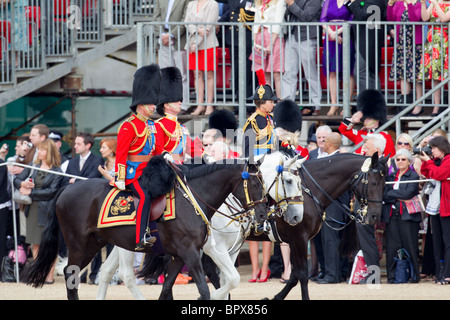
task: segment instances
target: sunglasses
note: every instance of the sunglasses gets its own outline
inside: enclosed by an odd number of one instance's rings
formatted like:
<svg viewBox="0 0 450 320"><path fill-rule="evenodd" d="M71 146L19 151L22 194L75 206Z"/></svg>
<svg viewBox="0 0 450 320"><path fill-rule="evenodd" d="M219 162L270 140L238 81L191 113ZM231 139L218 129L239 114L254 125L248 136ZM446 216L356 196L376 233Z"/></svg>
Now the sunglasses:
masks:
<svg viewBox="0 0 450 320"><path fill-rule="evenodd" d="M394 160L399 161L407 161L407 159L405 158L397 158Z"/></svg>
<svg viewBox="0 0 450 320"><path fill-rule="evenodd" d="M398 143L397 141L397 145L402 145L407 146L411 145L407 142L403 142L399 141Z"/></svg>

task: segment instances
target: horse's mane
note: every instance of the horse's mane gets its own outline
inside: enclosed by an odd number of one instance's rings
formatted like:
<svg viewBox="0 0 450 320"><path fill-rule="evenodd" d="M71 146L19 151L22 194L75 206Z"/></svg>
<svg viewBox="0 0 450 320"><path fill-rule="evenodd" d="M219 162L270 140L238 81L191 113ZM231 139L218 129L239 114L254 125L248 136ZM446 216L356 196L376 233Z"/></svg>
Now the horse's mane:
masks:
<svg viewBox="0 0 450 320"><path fill-rule="evenodd" d="M178 166L183 170L183 174L187 180L197 179L218 171L227 169L236 168L242 165L243 163L242 161L227 159L227 164L219 163L213 163L204 165L196 166L186 165ZM231 160L234 163L230 163Z"/></svg>

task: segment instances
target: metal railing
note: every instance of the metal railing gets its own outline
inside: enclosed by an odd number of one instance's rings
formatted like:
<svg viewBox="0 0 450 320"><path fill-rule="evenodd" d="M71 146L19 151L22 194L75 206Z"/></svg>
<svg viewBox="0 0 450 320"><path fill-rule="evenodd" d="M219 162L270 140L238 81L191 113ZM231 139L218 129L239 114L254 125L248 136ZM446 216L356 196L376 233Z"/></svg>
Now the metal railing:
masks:
<svg viewBox="0 0 450 320"><path fill-rule="evenodd" d="M0 164L0 166L18 166L31 169L38 171L42 171L47 173L59 175L67 177L74 178L82 180L87 180L88 178L83 177L64 173L40 168L33 166L8 161ZM16 217L16 204L11 198L12 215L14 235L18 231L18 227ZM19 264L18 259L15 259L15 270L16 282L20 284L19 273ZM18 257L17 238L18 237L14 237L14 245L15 257ZM15 178L11 175L9 181L12 192L15 190L13 179Z"/></svg>
<svg viewBox="0 0 450 320"><path fill-rule="evenodd" d="M278 64L285 67L284 72L280 72L281 90L276 90L282 98L291 97L302 106L308 107L335 106L343 107L344 115L351 115L350 106L356 104L354 97L370 82L362 77L362 71L371 68L370 59L359 59L358 40L354 43L352 39L358 39L361 32L371 32L368 24L364 31L357 27L367 23L361 22L350 21L346 22L312 23L288 23L276 24L284 31L283 36L277 38L275 44L268 44L255 42L257 33L251 33L251 55L253 56L258 45L272 49L279 45L286 54L261 62L264 69L268 64L269 83L276 89L274 65ZM396 37L396 28L406 33L410 27L424 29L423 36L417 39L413 35L411 46L420 53L426 42L427 31L432 27L433 37L440 32L438 28L447 28L449 24L431 23L379 22L376 27L383 29L375 39L375 47L379 47L379 51L374 54L374 65L376 80L372 87L380 90L384 93L388 107L406 107L417 101L424 107L439 106L448 107L447 94L447 88L439 85L439 81L427 80L428 70L423 63L425 54L421 54L409 64L409 50L403 50L401 54ZM246 84L251 82L251 88L256 88L255 70L251 71L252 75L246 78L245 70L247 65L252 63L246 50L246 33L250 32L245 25L238 23L215 23L220 45L216 48L214 59L216 66L213 79L215 88L212 99L209 103L197 100L195 90L198 83L188 66L184 71L188 80L191 101L186 104L193 105L206 105L210 103L215 105L238 106L252 105L244 100L254 92L245 92ZM198 48L193 55L188 54L180 43L184 43L189 35L175 32L178 28L185 27L185 22L171 22L167 31L162 23L152 22L138 23L138 66L160 61L159 55L160 50L159 35L166 32L172 34L172 41L169 45L168 55L183 51L189 64L191 59L198 59ZM325 27L336 29L342 27L341 40L344 46L338 47L324 32ZM305 40L301 39L298 31L301 27L314 32L307 32L307 40L312 44L309 51L301 55ZM287 75L291 73L290 66L294 66L295 82L287 89L282 85L288 82ZM396 69L406 70L402 74L411 73L413 78L408 81L400 79ZM333 56L342 56L342 62L334 64L325 62L333 59ZM287 57L289 49L299 53L293 59ZM447 63L444 59L436 60L443 71ZM207 26L201 23L188 23L196 26L196 30ZM418 74L425 74L425 82L419 79ZM404 64L397 64L397 57L402 58ZM364 44L366 52L370 51L368 42ZM249 23L248 28L256 28L259 26ZM445 39L440 37L441 46L444 47ZM275 25L268 25L269 33ZM420 100L425 94L431 92L425 99ZM333 97L332 86L337 88ZM205 74L203 81L208 80ZM236 32L229 32L230 28ZM296 69L299 64L302 68Z"/></svg>
<svg viewBox="0 0 450 320"><path fill-rule="evenodd" d="M395 72L391 74L391 70L399 67L419 73L427 73L423 63L425 54L410 65L406 65L407 51L403 51L403 65L397 65L396 57L400 56L396 28L405 32L412 27L422 29L422 42L427 43L427 30L432 30L432 38L440 35L441 28L448 28L448 24L423 22L408 23L402 22L378 22L372 25L364 22L346 21L345 22L268 24L267 29L270 34L276 27L281 29L280 35L273 44L258 40L257 24L227 23L214 23L219 46L215 48L213 76L208 79L206 71L202 79L196 78L194 70L188 70L189 63L198 63L198 47L192 57L185 52L186 32L176 32L186 28L186 22L170 22L166 31L164 24L153 22L138 23L137 58L138 66L154 62L160 62L161 46L158 35L167 32L173 35L167 51L167 60L174 60L174 54L182 53L187 83L184 102L189 106L204 105L239 107L241 124L246 119L246 107L253 105L245 99L255 91L257 82L250 58L257 54L255 43L270 50L281 47L282 55L262 61L262 67L268 66L269 83L281 98L291 97L302 107L338 106L343 109L344 116L349 116L357 95L363 86L361 71L367 71L370 66L369 59L361 60L358 54L359 42L353 43L361 34L370 32L373 26L383 29L375 39L375 47L379 44L381 51L374 56L376 79L374 87L380 89L385 95L388 107L406 107L416 102L427 93L434 91L419 103L427 108L434 106L448 107L447 87L438 87L439 81L426 80L421 86L418 81L411 81L409 95L402 95L402 81ZM153 12L153 0L61 0L54 1L42 0L13 1L14 5L8 5L0 0L0 46L1 50L0 85L16 83L17 76L32 76L33 71L45 71L49 63L61 61L76 54L76 46L91 46L105 41L106 34L130 27L140 19L151 19ZM330 37L325 30L342 28L341 38L342 50ZM203 101L198 99L197 89L202 82L207 83L212 81L214 90L205 92ZM439 61L441 69L446 69L448 61L434 57L433 62ZM334 56L342 56L342 63L328 63ZM205 26L200 23L188 23L194 26L195 31ZM412 46L420 45L420 38L413 37ZM277 75L275 67L278 63L284 70ZM445 39L440 37L440 46L444 47ZM401 118L397 117L393 124L399 124ZM25 44L25 49L18 47L20 43ZM306 38L300 35L306 29ZM310 46L305 48L304 42L309 42ZM364 49L370 49L367 42ZM291 51L300 53L291 55Z"/></svg>

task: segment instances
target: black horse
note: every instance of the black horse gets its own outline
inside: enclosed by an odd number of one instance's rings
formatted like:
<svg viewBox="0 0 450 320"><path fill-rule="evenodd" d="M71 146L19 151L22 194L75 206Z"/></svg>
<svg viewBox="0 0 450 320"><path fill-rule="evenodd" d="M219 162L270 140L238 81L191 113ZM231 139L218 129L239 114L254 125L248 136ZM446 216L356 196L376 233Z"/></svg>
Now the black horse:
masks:
<svg viewBox="0 0 450 320"><path fill-rule="evenodd" d="M289 243L291 250L291 263L293 267L289 281L282 290L272 299L279 300L284 299L290 291L300 281L302 297L304 300L309 299L308 284L308 274L307 253L308 241L318 233L322 224L324 211L332 202L348 190L352 190L362 208L351 217L360 223L373 224L380 219L382 208L382 198L387 172L387 157L379 159L377 154L371 157L367 157L354 154L339 154L325 158L307 161L303 165L300 172L304 194L304 220L296 226L290 226L278 217L276 223L278 234L283 241ZM248 240L271 241L267 238L263 240L263 236L250 236ZM356 244L356 239L351 240Z"/></svg>
<svg viewBox="0 0 450 320"><path fill-rule="evenodd" d="M171 287L183 265L187 265L200 293L200 298L209 299L209 289L205 280L200 257L200 249L207 236L207 222L231 192L244 204L248 204L245 209L255 209L255 216L258 221L266 217L266 205L263 196L263 188L257 176L258 168L245 162L239 164L215 164L200 166L182 173L205 216L203 219L195 210L190 198L185 196L187 192L182 187L178 188L179 182L172 181L170 185L175 185L176 207L176 219L158 223L159 233L165 252L173 257L169 266L169 275L165 280L161 295L163 299L167 288ZM97 229L97 221L104 198L111 188L103 179L84 180L69 186L57 194L56 213L43 234L39 254L26 271L24 277L26 283L39 287L43 285L57 254L58 221L68 248L68 265L65 270L65 274L68 299L78 299L78 288L72 285L74 265L80 270L86 267L99 250L108 243L133 251L135 247L135 226L123 226ZM153 158L145 170L141 180L153 175L164 174L167 170L148 169ZM149 186L145 187L146 181L143 186L148 190L162 187L148 182ZM174 176L168 175L164 178L173 180ZM243 175L244 170L250 173ZM166 191L164 186L160 192ZM152 198L158 195L153 194Z"/></svg>
<svg viewBox="0 0 450 320"><path fill-rule="evenodd" d="M295 226L288 225L282 217L275 218L276 229L282 241L289 243L291 250L291 261L293 268L289 281L280 293L276 294L274 299L284 299L290 291L300 281L301 285L302 299L309 299L308 286L308 275L307 252L308 243L320 230L325 209L330 205L332 201L348 190L352 190L356 199L360 204L360 209L352 213L347 203L342 205L349 215L349 220L363 223L372 224L380 219L382 206L381 202L387 170L386 164L387 158L378 159L377 155L370 158L353 154L339 154L322 159L311 160L304 163L298 173L301 178L304 200L304 214L302 222ZM342 245L349 251L354 250L357 243L353 221L345 230L349 244ZM246 239L258 241L270 241L268 236L262 235L257 236L251 235ZM144 266L144 274L149 270Z"/></svg>

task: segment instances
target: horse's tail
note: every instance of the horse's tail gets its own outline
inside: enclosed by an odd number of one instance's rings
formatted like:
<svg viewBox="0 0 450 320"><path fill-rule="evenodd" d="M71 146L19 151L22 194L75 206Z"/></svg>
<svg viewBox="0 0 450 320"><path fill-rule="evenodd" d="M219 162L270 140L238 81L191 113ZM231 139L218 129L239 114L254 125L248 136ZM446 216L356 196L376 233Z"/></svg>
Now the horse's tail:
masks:
<svg viewBox="0 0 450 320"><path fill-rule="evenodd" d="M141 270L137 274L137 276L146 280L155 279L160 275L165 273L169 262L171 258L169 255L161 256L155 253L150 253L145 255L143 266Z"/></svg>
<svg viewBox="0 0 450 320"><path fill-rule="evenodd" d="M353 219L347 226L347 227L343 229L342 237L340 242L339 251L342 256L346 256L354 254L358 248L358 243L357 234L356 223Z"/></svg>
<svg viewBox="0 0 450 320"><path fill-rule="evenodd" d="M24 282L36 288L43 286L48 275L57 257L58 251L58 242L59 226L58 219L56 215L56 203L58 198L65 188L63 186L56 194L52 202L50 213L50 217L48 225L45 228L41 237L41 241L38 254L35 260L30 263L24 270L22 274L23 282Z"/></svg>

